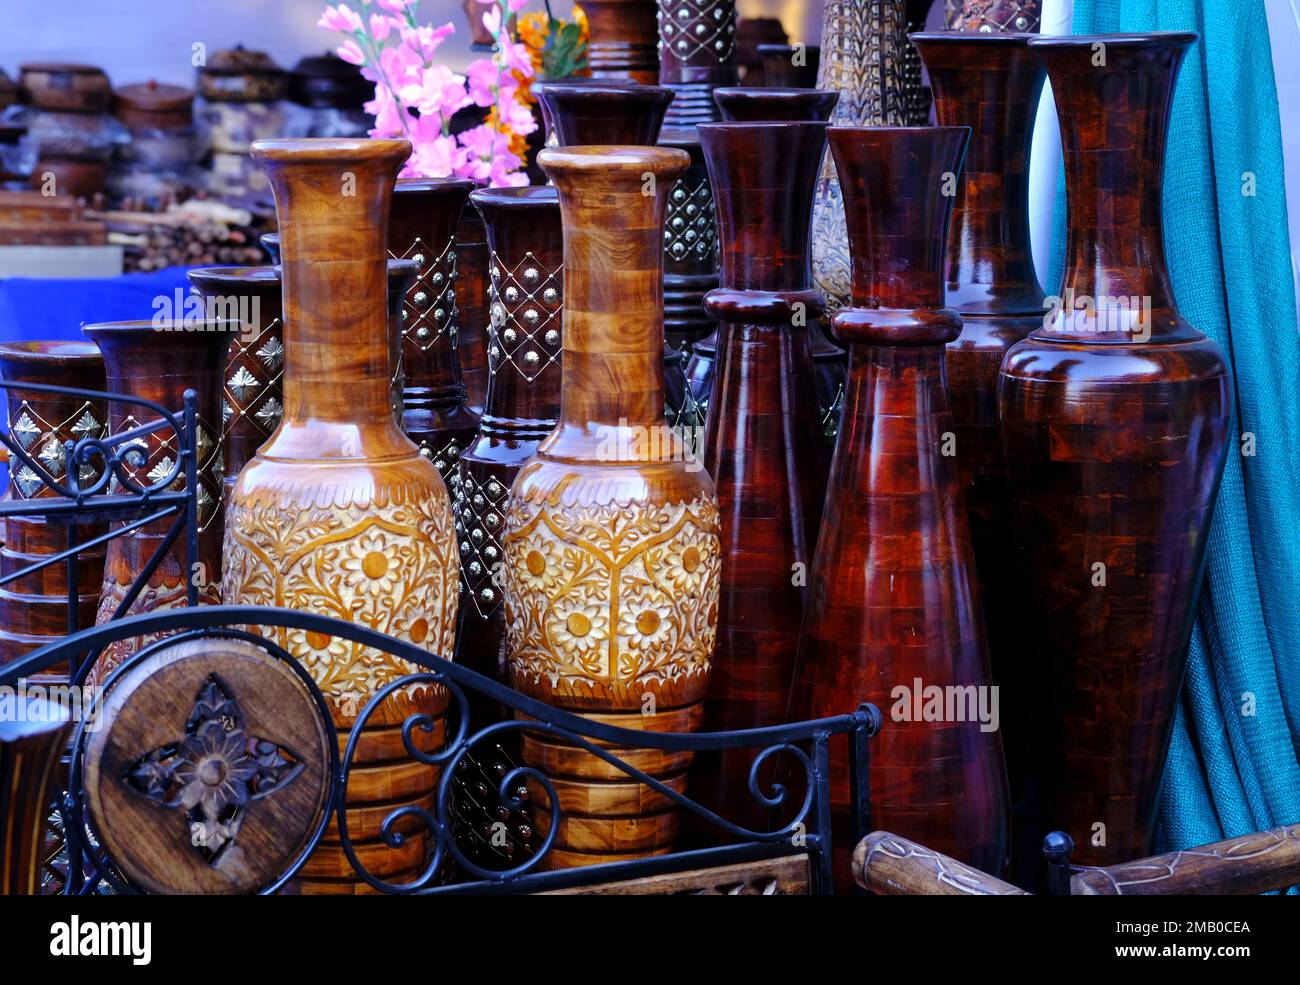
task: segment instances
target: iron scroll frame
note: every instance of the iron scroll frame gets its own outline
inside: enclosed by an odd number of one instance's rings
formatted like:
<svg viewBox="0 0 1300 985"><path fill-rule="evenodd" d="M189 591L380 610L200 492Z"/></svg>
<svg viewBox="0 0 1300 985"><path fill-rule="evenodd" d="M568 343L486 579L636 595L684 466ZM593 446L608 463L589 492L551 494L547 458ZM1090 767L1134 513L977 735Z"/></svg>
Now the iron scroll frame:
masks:
<svg viewBox="0 0 1300 985"><path fill-rule="evenodd" d="M274 893L296 874L336 818L340 844L359 877L379 892L403 895L530 893L750 861L808 854L813 892L832 891L830 738L843 734L848 740L851 809L859 828L869 815L869 740L882 725L879 709L866 703L850 714L750 730L698 733L659 733L626 729L586 719L527 696L481 674L375 630L314 613L269 607L200 605L117 619L48 644L3 668L0 685L9 685L76 653L97 652L116 639L166 633L115 668L76 729L68 784L60 802L70 861L65 894L94 892L101 880L118 894L139 892L101 851L86 812L80 782L81 750L97 705L120 677L161 649L189 639L241 639L255 643L291 667L313 697L330 737L329 787L325 811L295 860L260 892ZM499 871L481 868L465 856L455 841L449 798L453 777L466 754L481 742L509 732L544 732L584 749L739 841L723 846L555 871L535 871L554 842L562 812L549 778L530 766L518 766L500 779L499 797L519 808L512 790L524 777L542 785L553 806L554 820L537 851L520 865ZM410 805L393 809L382 826L384 842L396 848L406 837L395 828L398 820L414 816L428 831L436 848L420 875L406 884L389 883L366 870L353 849L343 808L360 727L391 693L413 683L436 683L451 693L449 738L437 752L422 752L415 744L413 732L434 725L429 714L410 714L403 726L404 747L413 759L442 767L434 812ZM748 776L749 793L764 807L791 807L791 783L771 780L764 791L758 775L766 762L784 759L788 770L780 776L802 788L803 799L786 823L770 831L756 831L738 826L595 744L692 753L747 748L757 749ZM278 645L242 627L281 627L325 634L383 650L421 668L381 688L361 711L342 757L324 697L304 667ZM496 702L523 717L491 723L471 732L467 691ZM437 877L449 857L473 879L442 884ZM98 878L80 879L83 859ZM853 831L854 844L867 833L865 828Z"/></svg>

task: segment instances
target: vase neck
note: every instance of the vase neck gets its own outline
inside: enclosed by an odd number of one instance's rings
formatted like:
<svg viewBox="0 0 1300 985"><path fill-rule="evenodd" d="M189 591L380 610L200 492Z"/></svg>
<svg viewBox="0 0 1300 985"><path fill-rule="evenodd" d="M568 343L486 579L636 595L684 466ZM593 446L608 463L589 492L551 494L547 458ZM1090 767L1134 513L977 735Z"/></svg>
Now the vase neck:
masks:
<svg viewBox="0 0 1300 985"><path fill-rule="evenodd" d="M1027 44L1032 35L1002 34L915 34L911 36L929 71L938 122L944 126L971 125L973 132L960 177L949 235L947 258L947 304L961 311L1015 314L1042 312L1044 294L1033 265L1028 216L1028 172L1034 116L1044 81L1044 68Z"/></svg>
<svg viewBox="0 0 1300 985"><path fill-rule="evenodd" d="M350 430L392 426L389 395L391 371L385 298L388 278L386 242L390 201L396 175L411 150L408 142L397 140L319 140L262 140L253 145L253 158L264 166L275 197L280 234L285 346L284 400L286 429L306 421L345 426ZM346 450L330 449L324 453L351 457ZM340 434L340 445L351 446Z"/></svg>
<svg viewBox="0 0 1300 985"><path fill-rule="evenodd" d="M1175 340L1194 334L1177 315L1166 263L1162 225L1163 172L1172 102L1179 65L1195 34L1172 33L1035 39L1029 45L1042 60L1053 89L1059 115L1065 172L1067 231L1059 311L1049 310L1047 327L1038 334L1082 341Z"/></svg>
<svg viewBox="0 0 1300 985"><path fill-rule="evenodd" d="M690 161L683 151L662 148L580 147L543 150L538 161L558 191L563 226L565 282L561 426L572 434L591 434L596 430L629 426L658 428L664 421L663 370L663 228L668 191Z"/></svg>
<svg viewBox="0 0 1300 985"><path fill-rule="evenodd" d="M535 86L549 131L554 131L558 146L605 145L654 145L657 141L667 108L674 98L669 88L628 83L589 81L581 83L571 81L540 83Z"/></svg>
<svg viewBox="0 0 1300 985"><path fill-rule="evenodd" d="M954 197L943 192L959 172L970 130L964 127L867 128L830 128L829 137L844 200L851 260L852 279L851 304L858 309L935 309L943 306L946 235Z"/></svg>

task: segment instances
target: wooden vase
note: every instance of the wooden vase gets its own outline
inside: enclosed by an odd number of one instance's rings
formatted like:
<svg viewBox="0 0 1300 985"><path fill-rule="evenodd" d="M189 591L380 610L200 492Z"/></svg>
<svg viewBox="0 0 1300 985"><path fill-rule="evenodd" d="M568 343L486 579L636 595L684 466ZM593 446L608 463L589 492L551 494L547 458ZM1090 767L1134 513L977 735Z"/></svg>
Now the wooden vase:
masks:
<svg viewBox="0 0 1300 985"><path fill-rule="evenodd" d="M589 0L582 5L588 19L589 35L587 54L592 76L597 78L624 79L653 84L658 80L659 60L656 48L657 40L656 17L657 8L655 0Z"/></svg>
<svg viewBox="0 0 1300 985"><path fill-rule="evenodd" d="M739 63L736 32L736 0L658 0L657 22L658 26L659 83L673 90L674 97L667 113L666 124L668 128L691 128L698 124L719 120L718 110L713 98L713 91L720 86L733 86L739 82Z"/></svg>
<svg viewBox="0 0 1300 985"><path fill-rule="evenodd" d="M658 148L576 147L543 151L538 160L558 191L564 231L565 295L562 398L559 422L515 480L503 538L508 662L513 686L524 693L624 728L655 731L690 731L699 725L715 638L720 565L718 509L711 482L664 420L662 373L662 231L669 189L688 164L687 154ZM544 734L524 735L523 759L553 779L563 814L546 864L561 867L668 852L679 824L671 801L581 749ZM616 748L613 752L677 790L683 790L690 754ZM536 826L544 835L551 820L545 797L534 792Z"/></svg>
<svg viewBox="0 0 1300 985"><path fill-rule="evenodd" d="M849 352L848 387L813 568L791 711L797 719L851 711L860 701L874 702L887 716L870 756L870 817L852 818L844 747L832 748L831 772L837 883L849 886L847 866L858 830L889 830L991 873L1001 873L1007 859L1008 793L970 539L957 464L943 449L953 427L946 391L944 346L960 334L960 317L942 306L945 238L953 198L942 194L943 174L959 172L969 128L830 128L829 135L846 207L853 269L852 305L835 315L832 328Z"/></svg>
<svg viewBox="0 0 1300 985"><path fill-rule="evenodd" d="M838 93L829 90L753 87L715 89L714 96L725 122L828 121L839 97ZM840 347L829 340L821 326L821 319L815 319L810 338L811 351L816 371L816 402L823 422L842 395L844 379L844 354ZM692 345L686 371L687 384L697 404L704 409L706 418L712 390L718 335L717 330ZM829 453L820 457L824 463L829 464Z"/></svg>
<svg viewBox="0 0 1300 985"><path fill-rule="evenodd" d="M200 268L187 273L192 287L203 299L209 311L220 310L244 326L229 347L223 380L223 426L222 447L224 460L223 505L227 502L240 471L278 426L283 413L283 372L284 354L280 278L274 267L222 267Z"/></svg>
<svg viewBox="0 0 1300 985"><path fill-rule="evenodd" d="M998 403L1014 514L1011 566L1020 575L1008 591L1019 601L1018 646L1010 653L1032 716L1031 801L1041 809L1031 821L1030 838L1051 828L1066 830L1074 839L1078 864L1108 865L1150 854L1156 806L1202 573L1209 524L1226 454L1231 392L1230 375L1219 347L1186 322L1177 309L1165 261L1161 215L1166 136L1178 67L1196 34L1172 33L1033 39L1028 47L1043 60L1057 103L1065 165L1068 221L1062 296L1050 299L1045 324L1009 350L1002 364ZM1105 67L1094 64L1098 50L1105 51Z"/></svg>
<svg viewBox="0 0 1300 985"><path fill-rule="evenodd" d="M275 196L280 231L285 332L284 417L280 428L241 472L230 502L225 549L225 600L232 604L274 604L355 621L448 658L453 654L458 588L458 565L451 504L439 470L398 428L390 403L393 355L385 308L389 216L395 176L411 149L406 140L259 140L252 155L265 169ZM382 842L380 824L399 805L431 806L439 770L408 758L400 726L411 713L432 716L433 730L411 733L421 748L436 749L443 740L446 693L420 685L398 690L375 712L359 739L348 789L348 825L359 859L374 874L402 883L421 869L429 846L427 831L415 830L396 848ZM262 629L309 669L327 700L344 744L360 711L377 690L417 668L389 654L312 631ZM300 892L352 892L358 882L333 824L295 882Z"/></svg>
<svg viewBox="0 0 1300 985"><path fill-rule="evenodd" d="M709 732L780 724L785 720L807 581L821 516L826 450L821 440L808 328L822 312L825 300L812 288L808 244L814 188L826 142L826 122L749 122L701 125L699 132L710 174L722 240L721 286L706 297L706 310L718 322L717 359L703 461L714 482L721 512L722 571L716 652L702 726ZM726 819L757 830L767 830L768 813L748 791L749 767L757 749L699 754L690 774L692 795Z"/></svg>
<svg viewBox="0 0 1300 985"><path fill-rule="evenodd" d="M473 415L481 415L485 407L488 378L487 337L489 322L489 292L488 249L485 229L482 220L474 209L464 208L456 232L456 291L458 318L456 346L465 393L465 405Z"/></svg>
<svg viewBox="0 0 1300 985"><path fill-rule="evenodd" d="M467 179L402 179L397 182L388 227L388 256L415 261L420 271L405 293L401 330L403 430L449 485L454 484L459 456L474 438L480 418L468 408L459 355L459 243L455 237L473 182Z"/></svg>
<svg viewBox="0 0 1300 985"><path fill-rule="evenodd" d="M94 623L104 569L104 545L80 553L77 564L78 604L69 610L67 565L55 564L0 586L0 667L37 648ZM18 387L5 390L10 435L35 461L46 477L68 486L65 442L104 436L109 416L104 402L62 394L31 391ZM88 342L23 341L0 344L0 374L7 382L64 386L103 392L105 385L103 360L95 346ZM84 543L106 532L106 524L57 525L40 516L11 516L3 521L3 542L0 546L0 574L7 576L77 543ZM42 475L10 455L6 501L15 502L52 497L56 494L42 483ZM67 682L68 667L49 668L29 678L34 683ZM81 486L91 486L101 474L92 464L79 469Z"/></svg>
<svg viewBox="0 0 1300 985"><path fill-rule="evenodd" d="M7 699L15 709L0 722L0 896L32 896L41 892L44 881L43 863L47 853L44 823L51 804L63 788L65 773L61 763L73 725L68 708L22 694Z"/></svg>
<svg viewBox="0 0 1300 985"><path fill-rule="evenodd" d="M196 441L198 476L198 567L192 570L186 558L185 534L183 530L123 616L187 606L187 584L193 579L201 604L219 604L223 563L223 465L221 413L222 378L228 348L243 326L237 321L200 320L179 322L120 322L83 326L83 332L96 343L104 359L107 392L151 399L181 419L186 389L197 392ZM167 516L114 539L107 546L103 581L96 618L97 625L115 618L121 605L175 520ZM136 488L153 486L172 472L179 456L179 436L167 426L139 439L145 454L143 464L124 460L122 467ZM108 672L141 647L167 633L117 640L105 647L87 682L101 684ZM155 412L125 401L109 401L109 434L118 434L157 420ZM110 491L123 492L115 476L110 482ZM174 488L185 486L183 467Z"/></svg>

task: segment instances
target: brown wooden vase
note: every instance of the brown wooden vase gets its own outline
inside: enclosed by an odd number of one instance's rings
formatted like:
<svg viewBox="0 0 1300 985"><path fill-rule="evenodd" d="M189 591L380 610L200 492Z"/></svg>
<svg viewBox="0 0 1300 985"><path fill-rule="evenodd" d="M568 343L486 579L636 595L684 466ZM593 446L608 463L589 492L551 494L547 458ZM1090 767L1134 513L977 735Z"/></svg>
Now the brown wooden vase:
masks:
<svg viewBox="0 0 1300 985"><path fill-rule="evenodd" d="M656 48L657 41L655 0L588 0L582 6L588 18L589 34L587 53L592 76L597 78L628 79L645 83L655 83L658 77L659 60Z"/></svg>
<svg viewBox="0 0 1300 985"><path fill-rule="evenodd" d="M10 455L6 501L15 502L54 497L56 493L44 485L43 477L68 486L65 442L104 436L108 419L107 406L101 401L16 387L5 391L10 436L35 461L36 470ZM105 549L102 545L80 553L77 564L78 605L69 611L67 565L55 564L0 586L0 667L45 644L93 624L103 577ZM105 384L103 361L96 346L88 342L23 341L0 344L0 374L7 382L65 386L103 392ZM106 532L105 524L68 525L51 523L41 516L14 516L4 519L0 551L0 574L8 576L76 543L83 543ZM67 665L30 676L34 684L67 678ZM84 488L99 480L100 471L90 463L79 470L79 482Z"/></svg>
<svg viewBox="0 0 1300 985"><path fill-rule="evenodd" d="M834 316L833 330L849 350L848 388L813 569L791 713L800 718L847 712L863 701L874 702L887 716L870 754L870 817L851 818L845 748L832 748L831 772L837 883L846 883L856 825L897 833L991 873L1001 873L1007 858L1008 799L1004 764L995 706L969 533L956 462L942 450L953 425L947 399L943 347L960 333L960 316L942 307L945 236L953 198L942 194L943 175L959 171L969 128L830 128L830 141L846 205L853 271L852 304Z"/></svg>
<svg viewBox="0 0 1300 985"><path fill-rule="evenodd" d="M719 120L718 109L711 95L717 87L736 85L739 80L735 0L658 0L658 21L659 83L673 90L674 98L667 112L666 126L670 128L691 128L698 124Z"/></svg>
<svg viewBox="0 0 1300 985"><path fill-rule="evenodd" d="M473 439L480 419L468 408L458 349L459 319L458 263L460 246L455 236L473 183L466 179L402 179L397 181L388 228L388 256L417 261L419 272L404 298L401 344L403 387L403 431L435 465L443 479L451 484L457 475L457 459Z"/></svg>
<svg viewBox="0 0 1300 985"><path fill-rule="evenodd" d="M274 191L280 231L285 332L284 419L279 429L242 471L231 498L226 541L225 599L230 603L278 605L356 621L449 658L453 653L458 590L458 565L450 500L436 468L397 427L389 401L393 359L385 307L388 225L395 175L411 150L406 140L263 140L252 145ZM427 832L415 831L397 847L383 843L379 825L396 806L430 804L439 771L408 758L400 724L416 711L436 718L433 732L415 731L416 740L434 749L441 743L446 694L422 686L400 689L370 718L359 740L348 789L348 824L359 859L372 873L401 883L421 869L428 846ZM329 636L297 630L265 629L314 675L346 743L357 714L379 688L416 669L396 657ZM357 880L332 827L296 880L303 892L350 892Z"/></svg>
<svg viewBox="0 0 1300 985"><path fill-rule="evenodd" d="M184 532L173 542L131 606L119 613L127 595L174 522L171 517L161 519L109 541L96 624L120 617L187 605L187 584L193 579L200 603L215 604L221 601L223 514L223 459L221 443L221 385L227 350L242 326L239 322L201 319L171 322L135 321L83 326L83 332L97 344L104 360L107 392L147 398L180 416L186 389L197 393L198 517L199 536L197 570L187 564ZM139 439L146 456L138 466L134 457L122 465L135 488L154 486L174 471L179 456L178 435L167 426ZM141 406L122 401L109 401L109 432L114 435L157 420L156 414ZM89 680L101 683L108 672L157 635L119 640L106 646ZM116 476L109 484L112 491L121 492ZM185 487L183 469L174 488Z"/></svg>
<svg viewBox="0 0 1300 985"><path fill-rule="evenodd" d="M1056 98L1065 164L1068 221L1062 296L1050 299L1044 325L1010 349L1003 362L998 396L1014 516L1011 563L1021 575L1010 590L1020 602L1019 644L1009 655L1032 714L1031 801L1040 808L1029 835L1060 828L1072 835L1079 864L1108 865L1150 854L1156 806L1203 568L1209 523L1225 459L1232 383L1220 348L1181 318L1166 269L1161 217L1165 143L1178 67L1196 34L1168 33L1033 39L1028 45L1043 61Z"/></svg>
<svg viewBox="0 0 1300 985"><path fill-rule="evenodd" d="M485 407L488 378L487 335L489 320L488 292L490 281L488 270L488 248L485 227L475 209L464 208L456 232L456 291L458 319L456 338L457 355L465 391L465 404L472 414L481 415Z"/></svg>
<svg viewBox="0 0 1300 985"><path fill-rule="evenodd" d="M43 864L47 850L44 838L44 822L51 804L61 791L65 773L60 762L74 724L67 708L41 699L20 695L7 698L12 710L0 724L0 896L31 896L41 892L44 877Z"/></svg>
<svg viewBox="0 0 1300 985"><path fill-rule="evenodd" d="M688 731L698 727L715 640L720 558L717 502L711 482L664 420L662 373L662 231L668 191L689 162L685 153L656 148L579 147L544 150L538 160L558 191L564 230L565 301L562 399L559 423L515 480L504 534L507 647L513 686L522 692L610 723L637 730ZM523 759L554 779L563 814L547 864L560 867L669 851L678 829L677 812L669 800L588 753L541 734L523 737ZM614 752L675 789L684 790L689 754L623 749ZM549 830L550 812L539 807L535 815L540 833Z"/></svg>
<svg viewBox="0 0 1300 985"><path fill-rule="evenodd" d="M825 300L812 288L808 240L814 189L827 139L825 122L709 123L699 128L717 206L722 241L721 286L706 297L706 310L718 322L717 359L703 461L719 496L723 556L716 655L705 705L704 730L720 731L780 724L785 718L804 604L804 594L821 516L826 451L820 432L808 328L822 312ZM756 749L698 755L691 774L692 795L724 818L757 830L766 830L768 813L748 791L749 768Z"/></svg>

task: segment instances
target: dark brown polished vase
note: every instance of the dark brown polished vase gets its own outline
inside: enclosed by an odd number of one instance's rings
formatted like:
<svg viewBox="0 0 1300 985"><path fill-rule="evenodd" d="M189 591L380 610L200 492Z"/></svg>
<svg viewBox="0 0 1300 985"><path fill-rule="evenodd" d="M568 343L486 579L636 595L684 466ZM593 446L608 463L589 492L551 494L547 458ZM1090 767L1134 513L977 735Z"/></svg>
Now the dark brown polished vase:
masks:
<svg viewBox="0 0 1300 985"><path fill-rule="evenodd" d="M197 393L198 515L199 538L198 569L192 572L186 562L184 533L173 543L124 616L187 605L187 583L193 578L201 603L214 604L221 602L224 467L221 444L222 376L229 346L242 326L237 321L155 322L145 321L84 325L83 332L97 344L104 358L107 392L147 398L177 414L183 409L185 390L192 389ZM121 604L174 521L166 517L111 540L107 548L104 577L96 619L101 624L117 617ZM148 487L163 481L178 468L179 439L169 426L140 438L145 457L138 466L133 456L122 467L135 487ZM157 419L148 409L127 402L109 402L110 434L119 434ZM97 681L153 637L124 639L107 645L91 676ZM184 471L177 471L176 488L184 488ZM115 476L109 489L119 488Z"/></svg>
<svg viewBox="0 0 1300 985"><path fill-rule="evenodd" d="M543 150L538 160L559 193L564 233L565 302L560 422L515 479L503 540L508 654L512 685L522 692L607 723L642 731L691 731L698 728L715 640L719 564L718 512L711 482L664 420L662 376L661 235L668 189L687 164L686 154L661 148L579 147ZM523 735L523 760L553 780L562 812L548 866L564 867L668 852L680 823L674 802L593 755L551 735ZM678 792L685 789L690 755L672 751L621 749L614 753ZM544 834L552 821L544 795L534 794L536 827Z"/></svg>
<svg viewBox="0 0 1300 985"><path fill-rule="evenodd" d="M659 83L673 90L674 98L667 115L666 126L670 128L688 128L718 119L718 111L712 97L716 87L737 85L739 78L735 0L658 0L658 18Z"/></svg>
<svg viewBox="0 0 1300 985"><path fill-rule="evenodd" d="M240 471L278 426L283 412L283 372L284 354L280 278L274 266L235 268L202 268L188 272L190 283L213 311L219 310L242 322L242 331L230 344L223 380L223 448L224 464L223 504L234 485Z"/></svg>
<svg viewBox="0 0 1300 985"><path fill-rule="evenodd" d="M17 387L5 390L10 436L35 462L36 470L10 455L9 486L4 499L15 502L56 496L41 480L51 479L68 489L66 442L104 437L109 417L105 403L71 395L32 391ZM81 553L77 562L78 606L69 612L67 565L57 563L0 587L0 667L37 648L94 623L104 571L105 549L103 545ZM97 347L88 342L23 341L0 344L0 374L7 382L62 386L98 391L105 389L104 364ZM0 546L0 573L6 576L69 548L70 542L83 543L106 532L104 524L69 525L52 523L40 516L12 516L3 521L3 542ZM101 473L90 464L79 469L78 482L83 487L93 486ZM62 674L46 671L31 677L33 684L67 678L66 666Z"/></svg>
<svg viewBox="0 0 1300 985"><path fill-rule="evenodd" d="M733 122L828 121L839 97L838 93L828 90L755 87L718 88L713 94L723 120ZM815 329L810 335L811 352L816 370L816 395L810 390L805 397L819 406L823 421L838 393L843 393L843 351L828 339L818 325ZM692 346L686 370L687 383L694 398L706 418L711 395L718 334L716 330Z"/></svg>
<svg viewBox="0 0 1300 985"><path fill-rule="evenodd" d="M489 286L487 237L483 222L475 210L465 207L456 231L456 291L458 318L456 341L457 353L466 394L465 404L473 414L481 414L485 406L488 377L487 334L489 319L488 290Z"/></svg>
<svg viewBox="0 0 1300 985"><path fill-rule="evenodd" d="M809 239L813 193L827 139L825 122L707 123L698 130L708 165L722 239L721 286L706 297L706 309L717 322L717 361L703 459L719 498L723 558L717 644L702 728L709 732L780 724L785 718L804 604L805 587L820 522L827 450L821 436L808 331L824 308L824 300L811 286ZM691 795L725 818L756 830L767 830L767 812L748 791L748 772L755 750L698 754L691 775Z"/></svg>
<svg viewBox="0 0 1300 985"><path fill-rule="evenodd" d="M957 187L947 253L946 304L962 316L962 334L947 346L947 380L955 433L955 458L961 472L996 683L1001 687L1001 708L1011 790L1018 809L1024 798L1021 743L1033 741L1033 734L1024 728L1022 713L1032 696L1017 689L1023 682L999 663L1018 644L1022 631L1021 600L1007 589L1017 577L1009 550L1012 492L1006 482L997 405L998 375L1006 350L1042 324L1044 295L1033 266L1028 217L1028 174L1033 121L1044 78L1041 62L1028 48L1029 34L911 34L929 72L938 122L947 126L970 125L974 130ZM1028 865L1040 866L1039 843L1016 836Z"/></svg>
<svg viewBox="0 0 1300 985"><path fill-rule="evenodd" d="M593 76L599 78L624 79L653 84L658 80L659 60L657 49L656 0L589 0L581 5L587 16L589 25L588 60Z"/></svg>
<svg viewBox="0 0 1300 985"><path fill-rule="evenodd" d="M406 291L403 308L401 353L403 386L403 430L451 486L457 475L456 460L473 439L479 425L479 416L469 409L458 349L460 288L458 266L460 247L455 235L474 182L464 179L399 179L396 185L388 229L389 257L415 260L420 271Z"/></svg>
<svg viewBox="0 0 1300 985"><path fill-rule="evenodd" d="M834 128L828 132L845 202L853 274L851 304L833 318L833 330L849 351L848 387L811 579L791 712L796 719L847 712L867 700L885 712L886 722L870 753L870 817L850 818L846 749L832 747L831 773L837 884L846 885L856 823L897 833L989 872L1001 873L1007 860L1008 793L994 698L971 546L956 462L941 449L953 425L946 392L944 346L960 333L960 317L942 306L945 236L953 198L942 194L943 175L959 170L968 128ZM935 715L934 688L942 697Z"/></svg>
<svg viewBox="0 0 1300 985"><path fill-rule="evenodd" d="M1057 102L1065 167L1068 220L1062 297L1053 299L1043 326L1008 351L1001 370L999 410L1015 518L1012 563L1022 576L1011 589L1021 604L1020 645L1010 654L1034 712L1030 800L1042 808L1028 836L1056 827L1072 835L1079 864L1106 865L1150 854L1155 812L1202 574L1209 524L1226 454L1231 382L1220 347L1187 323L1178 312L1165 262L1161 209L1167 132L1178 67L1196 34L1172 33L1033 39L1028 45L1042 59Z"/></svg>

